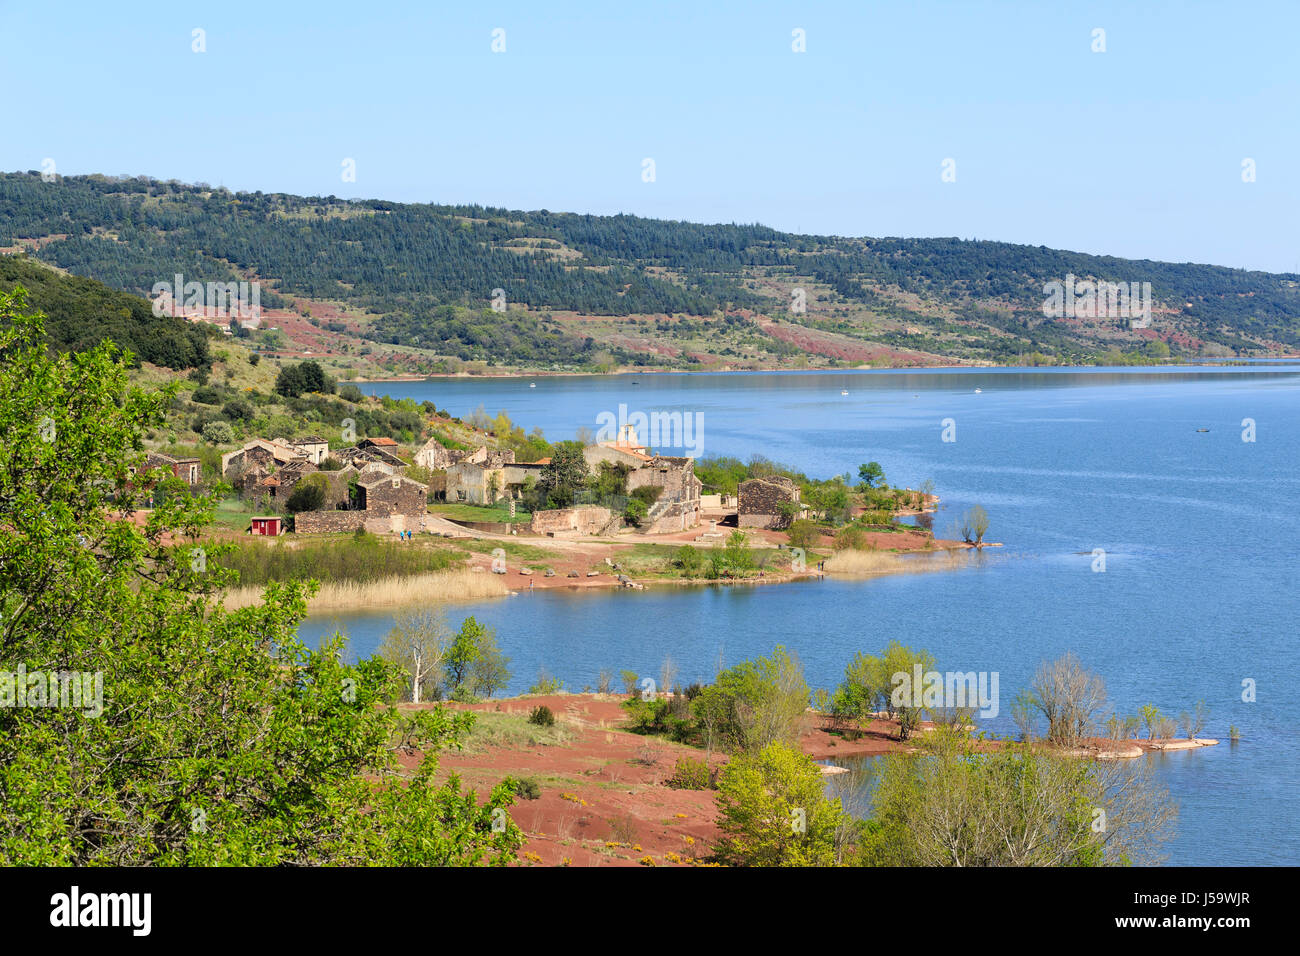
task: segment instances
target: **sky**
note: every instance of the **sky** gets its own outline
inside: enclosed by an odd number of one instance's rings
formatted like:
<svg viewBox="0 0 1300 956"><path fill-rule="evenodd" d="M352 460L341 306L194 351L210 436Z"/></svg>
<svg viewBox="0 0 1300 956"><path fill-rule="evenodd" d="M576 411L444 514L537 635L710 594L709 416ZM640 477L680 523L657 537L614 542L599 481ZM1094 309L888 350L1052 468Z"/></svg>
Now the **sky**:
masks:
<svg viewBox="0 0 1300 956"><path fill-rule="evenodd" d="M1300 2L911 2L490 2L241 2L34 3L0 0L0 63L8 80L0 129L0 169L140 175L246 190L744 223L814 234L991 239L1129 257L1300 272L1300 76L1293 50L1300 27Z"/></svg>

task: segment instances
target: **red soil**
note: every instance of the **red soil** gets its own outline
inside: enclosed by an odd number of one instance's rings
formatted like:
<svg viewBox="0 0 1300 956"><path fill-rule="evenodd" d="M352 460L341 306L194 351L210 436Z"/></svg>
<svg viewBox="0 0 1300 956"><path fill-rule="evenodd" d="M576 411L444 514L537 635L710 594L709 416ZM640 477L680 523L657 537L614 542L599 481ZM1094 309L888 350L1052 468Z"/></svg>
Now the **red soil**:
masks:
<svg viewBox="0 0 1300 956"><path fill-rule="evenodd" d="M518 799L509 812L528 838L518 857L522 865L626 866L651 858L654 865L692 865L706 860L719 837L714 791L675 790L666 785L680 756L704 760L703 750L618 729L625 722L624 695L546 695L486 702L459 709L525 715L541 703L551 708L570 739L563 743L530 747L489 747L474 753L455 752L439 754L439 775L444 778L454 772L481 797L505 776L537 778L542 792L537 800ZM800 747L815 759L861 756L910 749L891 737L898 730L892 721L873 720L856 741L829 734L825 720L810 713ZM714 753L709 763L716 768L726 762L723 756Z"/></svg>

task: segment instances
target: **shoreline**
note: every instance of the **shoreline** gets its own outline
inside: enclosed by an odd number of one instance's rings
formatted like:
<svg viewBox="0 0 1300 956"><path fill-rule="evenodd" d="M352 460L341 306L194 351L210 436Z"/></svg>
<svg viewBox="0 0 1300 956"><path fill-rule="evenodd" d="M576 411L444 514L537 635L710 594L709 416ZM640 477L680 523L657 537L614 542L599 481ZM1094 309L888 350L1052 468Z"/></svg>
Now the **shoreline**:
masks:
<svg viewBox="0 0 1300 956"><path fill-rule="evenodd" d="M691 376L759 374L839 374L869 372L875 373L973 370L1105 372L1118 370L1147 371L1170 369L1191 370L1202 368L1267 368L1269 362L1300 362L1300 354L1247 358L1227 358L1213 362L1202 358L1195 361L1182 360L1140 365L1021 365L975 362L887 366L856 365L842 368L698 369L622 369L606 372L565 371L545 370L478 374L466 372L446 372L370 378L360 377L340 382L340 384L385 384L464 379L479 381L554 378L610 378L637 375L682 375Z"/></svg>

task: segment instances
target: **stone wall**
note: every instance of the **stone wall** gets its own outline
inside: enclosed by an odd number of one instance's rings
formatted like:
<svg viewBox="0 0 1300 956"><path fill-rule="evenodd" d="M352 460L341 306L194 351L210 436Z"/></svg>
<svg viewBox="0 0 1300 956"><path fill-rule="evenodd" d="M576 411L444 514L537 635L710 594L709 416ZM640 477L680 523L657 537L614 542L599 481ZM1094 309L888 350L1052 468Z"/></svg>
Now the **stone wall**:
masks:
<svg viewBox="0 0 1300 956"><path fill-rule="evenodd" d="M426 516L378 515L364 511L319 511L298 513L294 519L294 532L302 534L349 533L361 528L373 534L390 534L400 531L420 532L426 529Z"/></svg>
<svg viewBox="0 0 1300 956"><path fill-rule="evenodd" d="M699 499L691 501L673 502L661 504L657 502L647 517L652 520L644 521L640 529L643 533L658 534L679 532L697 526L700 522L700 512Z"/></svg>
<svg viewBox="0 0 1300 956"><path fill-rule="evenodd" d="M796 503L800 502L800 490L794 482L782 476L766 476L741 482L738 488L738 523L740 527L767 528L780 528L788 524L788 519L781 515L780 506L784 502Z"/></svg>
<svg viewBox="0 0 1300 956"><path fill-rule="evenodd" d="M598 534L610 524L614 516L608 508L597 506L580 506L572 508L533 512L529 527L532 533L546 535L570 533L585 534Z"/></svg>

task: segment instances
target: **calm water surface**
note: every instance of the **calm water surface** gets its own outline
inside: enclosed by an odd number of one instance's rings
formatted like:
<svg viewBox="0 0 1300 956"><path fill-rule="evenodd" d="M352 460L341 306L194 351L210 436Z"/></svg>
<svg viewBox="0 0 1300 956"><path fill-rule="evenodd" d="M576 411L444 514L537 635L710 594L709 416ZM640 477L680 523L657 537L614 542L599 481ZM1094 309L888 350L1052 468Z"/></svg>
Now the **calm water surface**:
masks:
<svg viewBox="0 0 1300 956"><path fill-rule="evenodd" d="M1194 369L1010 370L614 376L523 379L370 384L365 390L427 400L462 417L481 405L556 439L572 437L581 425L595 430L600 412L673 411L702 414L704 456L762 454L823 478L877 459L894 485L933 479L943 504L934 526L943 535L964 509L978 502L990 513L989 539L1005 544L959 572L777 586L522 594L455 610L453 619L472 613L495 628L515 676L509 691L523 691L543 666L576 690L595 683L601 668L656 674L665 655L671 655L685 680L710 678L720 649L728 665L783 644L799 651L811 686L834 687L853 652L879 650L891 638L931 650L941 670L999 671L1002 709L985 727L1011 733L1010 702L1040 662L1072 650L1106 679L1112 708L1131 714L1148 702L1175 716L1203 698L1211 709L1206 734L1222 745L1152 758L1182 810L1169 862L1187 864L1299 863L1300 709L1292 678L1299 671L1300 365ZM347 630L355 653L370 654L392 621L387 614L313 617L301 630L311 643L338 626ZM1257 681L1257 703L1241 702L1242 680ZM1094 548L1106 549L1106 573L1092 572ZM956 423L956 442L941 441L945 418ZM1241 440L1246 418L1255 421L1256 442ZM1229 723L1241 728L1241 744L1227 744Z"/></svg>

